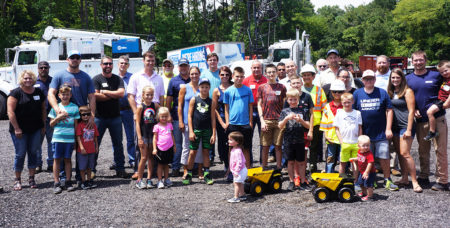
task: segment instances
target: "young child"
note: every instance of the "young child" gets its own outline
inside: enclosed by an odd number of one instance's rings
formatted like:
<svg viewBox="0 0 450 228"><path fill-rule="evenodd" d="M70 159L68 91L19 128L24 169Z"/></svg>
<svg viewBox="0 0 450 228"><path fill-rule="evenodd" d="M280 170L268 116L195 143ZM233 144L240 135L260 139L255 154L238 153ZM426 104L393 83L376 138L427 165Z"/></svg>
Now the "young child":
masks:
<svg viewBox="0 0 450 228"><path fill-rule="evenodd" d="M96 154L98 154L99 150L97 138L99 134L98 130L94 123L93 129L87 128L87 124L89 119L91 115L91 109L87 106L80 106L79 111L81 117L81 121L79 121L76 128L77 150L77 154L76 154L82 181L81 188L84 190L97 187L91 179L91 172L94 168L95 158Z"/></svg>
<svg viewBox="0 0 450 228"><path fill-rule="evenodd" d="M236 203L241 201L245 201L247 198L244 192L244 183L247 177L247 173L248 171L246 167L246 161L245 157L241 148L243 144L244 140L243 134L237 131L229 133L228 140L228 144L231 148L229 166L231 171L233 175L234 189L234 197L227 201L231 203Z"/></svg>
<svg viewBox="0 0 450 228"><path fill-rule="evenodd" d="M290 88L286 94L287 100L289 107L282 110L279 119L279 129L287 128L284 130L283 147L284 152L287 156L288 164L288 173L290 182L287 190L293 190L295 185L294 180L298 183L296 187L299 187L305 190L311 190L306 180L306 159L304 137L304 132L303 128L310 128L309 115L306 115L305 111L299 108L299 91L294 88Z"/></svg>
<svg viewBox="0 0 450 228"><path fill-rule="evenodd" d="M443 78L443 83L440 88L438 95L438 102L430 106L431 107L427 110L427 114L429 121L429 132L424 139L430 141L439 135L435 132L436 126L436 120L434 114L441 110L446 109L450 107L450 61L444 60L438 64L438 69Z"/></svg>
<svg viewBox="0 0 450 228"><path fill-rule="evenodd" d="M337 111L334 121L333 126L335 127L337 136L341 145L340 156L340 164L339 173L345 173L345 169L350 158L353 158L357 156L358 148L358 136L362 134L362 119L360 111L352 109L353 102L353 95L349 93L344 93L341 97L343 108ZM357 170L353 168L353 175L355 179L357 176Z"/></svg>
<svg viewBox="0 0 450 228"><path fill-rule="evenodd" d="M159 107L159 104L152 102L154 94L154 88L151 86L145 86L142 90L142 103L137 107L136 114L136 131L138 139L138 144L140 149L141 155L141 159L139 163L138 170L138 178L136 184L137 189L153 188L155 187L151 179L152 175L153 167L153 157L151 151L153 151L153 145L152 147L153 137L153 128L156 123L156 114ZM145 166L148 161L147 170L147 182L143 182L143 177Z"/></svg>
<svg viewBox="0 0 450 228"><path fill-rule="evenodd" d="M356 167L356 161L360 173L358 179L358 183L361 187L362 191L359 195L362 201L368 201L373 199L373 185L375 181L376 175L374 164L374 157L370 149L370 138L365 135L360 135L358 138L358 145L359 149L357 154L357 158L350 158L350 160Z"/></svg>
<svg viewBox="0 0 450 228"><path fill-rule="evenodd" d="M75 120L80 118L77 105L70 102L71 94L71 89L69 86L63 85L59 90L58 96L61 101L58 105L61 111L59 114L53 109L49 112L50 126L54 128L52 142L54 150L54 155L53 174L55 183L54 184L54 193L58 194L62 192L63 188L65 188L69 191L74 191L75 189L72 185L71 181L72 166L71 159L75 141L75 131L77 124ZM66 183L59 181L59 176L61 160L63 158L66 175Z"/></svg>
<svg viewBox="0 0 450 228"><path fill-rule="evenodd" d="M199 80L199 88L200 92L199 95L192 97L189 103L188 119L189 131L189 137L190 143L189 147L190 151L188 161L188 174L183 182L186 185L191 183L192 179L192 170L194 165L195 159L200 142L201 140L203 151L202 149L203 158L204 180L206 184L211 185L214 183L209 172L210 163L209 156L209 151L215 142L216 132L216 120L214 111L216 106L209 96L210 82L206 77Z"/></svg>
<svg viewBox="0 0 450 228"><path fill-rule="evenodd" d="M169 187L173 185L169 178L169 168L168 164L172 162L174 154L176 150L176 146L174 143L175 141L173 133L173 128L172 123L168 122L170 117L170 113L168 108L164 107L160 107L158 111L157 118L158 122L153 128L153 154L156 158L157 163L158 165L157 170L158 182L157 186L159 190L166 186ZM161 180L164 175L164 182Z"/></svg>

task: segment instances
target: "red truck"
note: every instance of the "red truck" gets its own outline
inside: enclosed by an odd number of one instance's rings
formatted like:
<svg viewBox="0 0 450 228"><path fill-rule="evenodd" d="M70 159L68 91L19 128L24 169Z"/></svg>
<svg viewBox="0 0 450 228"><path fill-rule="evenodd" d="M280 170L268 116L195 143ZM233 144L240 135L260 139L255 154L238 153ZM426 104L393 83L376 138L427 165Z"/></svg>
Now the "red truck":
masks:
<svg viewBox="0 0 450 228"><path fill-rule="evenodd" d="M363 56L359 56L359 71L362 72L369 69L376 71L376 62L377 56L375 55L365 55ZM392 69L397 67L406 70L408 61L408 57L389 57L390 59L390 68Z"/></svg>

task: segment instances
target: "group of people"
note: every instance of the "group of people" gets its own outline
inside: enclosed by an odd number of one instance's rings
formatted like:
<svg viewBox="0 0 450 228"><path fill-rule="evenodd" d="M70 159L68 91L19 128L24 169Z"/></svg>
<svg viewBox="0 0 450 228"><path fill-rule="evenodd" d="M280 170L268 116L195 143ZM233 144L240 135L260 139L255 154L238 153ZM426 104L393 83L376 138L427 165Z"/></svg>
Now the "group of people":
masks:
<svg viewBox="0 0 450 228"><path fill-rule="evenodd" d="M297 76L297 66L293 61L265 66L258 60L252 61L251 76L245 77L244 68L237 67L232 70L226 66L218 68L219 56L213 52L207 55L208 70L190 66L188 60L183 58L178 61L179 76L173 74L174 64L170 59L164 59L162 76L154 70L156 62L154 53L150 51L143 54L144 69L133 74L128 72L129 60L127 56L121 56L118 61L119 75L113 74L113 59L107 56L102 58L100 64L102 72L93 78L79 69L82 54L75 50L68 53L68 68L49 77L49 64L44 61L38 64L38 78L30 71L23 71L19 79L19 87L11 91L7 102L11 136L16 150L14 166L15 174L14 190L22 190L21 175L26 154L28 154L29 186L36 189L35 172L42 169L41 144L46 137L48 146L47 170L54 173L54 193L59 193L64 189L75 190L71 182L72 164L72 151L76 149L76 179L78 188L87 189L96 187L94 181L100 144L107 128L110 134L114 161L110 168L116 170L117 177L130 178L125 171L122 125L125 130L129 165L134 168L133 178L138 189L163 188L173 185L168 176L170 166L174 177L182 174L183 185L191 184L194 168L206 184L214 184L209 168L214 160L216 142L220 159L224 164L227 181L235 181L235 195L229 202L238 202L246 199L242 185L253 162L252 139L256 125L261 140L260 165L267 169L269 162L276 161L276 168L287 168L289 179L288 190L300 189L311 190L306 176L307 162L312 173L318 171L317 164L323 160L323 141L327 143L325 172L334 172L339 162L339 173L347 173L350 168L363 191L362 199L369 200L372 196L371 188L376 184L373 163L376 157L384 177L384 187L394 191L400 186L409 185L408 174L411 175L414 192L422 192L421 186L429 184L430 164L430 141L434 141L437 156L436 183L432 186L432 190L448 190L446 109L450 106L449 95L450 62L442 61L439 65L440 73L426 70L426 54L421 51L412 53L414 72L406 77L401 69L389 70L389 59L385 56L377 56L377 72L366 70L359 81L348 69L339 66L340 57L338 50L332 49L327 54L327 58L317 61L317 72L313 65L305 64ZM394 184L391 178L389 141L392 141L401 167L402 179ZM414 161L410 154L413 138L416 133L419 144L420 174L417 179ZM156 185L151 181L155 168L158 181ZM142 177L147 166L147 178Z"/></svg>

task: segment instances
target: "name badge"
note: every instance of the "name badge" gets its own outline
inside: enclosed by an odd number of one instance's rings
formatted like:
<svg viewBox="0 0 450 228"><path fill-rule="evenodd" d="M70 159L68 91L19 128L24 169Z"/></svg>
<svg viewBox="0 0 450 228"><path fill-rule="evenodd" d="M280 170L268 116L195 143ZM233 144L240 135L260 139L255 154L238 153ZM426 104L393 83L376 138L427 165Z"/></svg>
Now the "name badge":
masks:
<svg viewBox="0 0 450 228"><path fill-rule="evenodd" d="M40 100L40 96L38 95L34 96L33 95L33 99L37 101Z"/></svg>
<svg viewBox="0 0 450 228"><path fill-rule="evenodd" d="M281 91L275 91L275 93L277 96L281 95Z"/></svg>
<svg viewBox="0 0 450 228"><path fill-rule="evenodd" d="M445 91L449 91L450 90L450 86L446 85L444 85L443 88Z"/></svg>
<svg viewBox="0 0 450 228"><path fill-rule="evenodd" d="M106 83L102 83L102 87L108 87L108 84Z"/></svg>
<svg viewBox="0 0 450 228"><path fill-rule="evenodd" d="M433 83L433 81L426 81L424 82L428 84Z"/></svg>
<svg viewBox="0 0 450 228"><path fill-rule="evenodd" d="M255 89L256 87L256 85L250 85L250 89Z"/></svg>
<svg viewBox="0 0 450 228"><path fill-rule="evenodd" d="M40 86L40 84L35 84L34 87L39 88Z"/></svg>

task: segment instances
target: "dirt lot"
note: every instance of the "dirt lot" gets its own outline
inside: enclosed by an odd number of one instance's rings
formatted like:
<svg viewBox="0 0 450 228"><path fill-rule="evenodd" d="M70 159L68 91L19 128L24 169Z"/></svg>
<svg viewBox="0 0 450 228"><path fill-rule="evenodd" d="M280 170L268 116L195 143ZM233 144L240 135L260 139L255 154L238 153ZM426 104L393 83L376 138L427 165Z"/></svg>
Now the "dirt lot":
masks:
<svg viewBox="0 0 450 228"><path fill-rule="evenodd" d="M149 226L178 227L209 227L213 226L228 227L234 226L257 227L297 227L301 226L312 227L346 226L373 227L448 227L450 220L450 192L436 192L426 188L422 194L415 194L411 188L392 193L383 189L375 189L376 201L367 203L358 201L346 204L335 202L319 204L315 202L311 193L303 191L288 192L284 190L279 194L265 195L260 198L249 197L247 202L236 204L227 203L227 199L232 197L233 187L223 179L223 165L217 164L212 168L212 175L216 182L210 187L194 179L194 184L187 186L181 186L181 178L173 178L175 186L160 190L156 189L140 190L134 188L134 181L112 177L115 172L108 169L112 161L111 145L108 134L105 135L101 149L97 182L99 187L94 190L67 192L57 195L52 192L53 181L50 173L39 173L36 177L39 186L38 190L27 188L26 168L22 178L25 186L21 192L12 191L14 150L8 130L8 121L0 121L0 186L4 187L5 192L0 194L0 227L41 227L48 226L55 227L62 226L137 227ZM413 146L412 153L417 163L417 141ZM260 155L255 145L253 152L256 158ZM432 172L434 171L435 157L433 154L432 159ZM283 189L287 188L287 182L284 182ZM430 180L434 182L434 176L430 176ZM257 134L253 140L257 141ZM450 119L449 113L446 119Z"/></svg>

